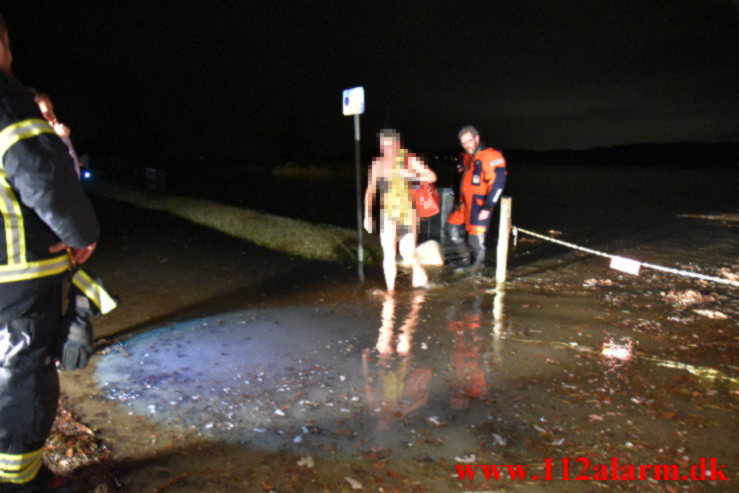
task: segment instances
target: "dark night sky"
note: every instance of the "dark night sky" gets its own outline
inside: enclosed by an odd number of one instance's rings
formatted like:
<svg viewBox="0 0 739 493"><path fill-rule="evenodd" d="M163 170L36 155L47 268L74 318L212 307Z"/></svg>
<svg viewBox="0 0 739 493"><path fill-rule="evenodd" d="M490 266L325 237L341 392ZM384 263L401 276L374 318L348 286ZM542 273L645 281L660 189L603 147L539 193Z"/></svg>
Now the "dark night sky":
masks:
<svg viewBox="0 0 739 493"><path fill-rule="evenodd" d="M341 115L341 89L364 84L368 109L362 120L364 138L369 140L386 119L404 135L407 145L418 150L456 146L456 130L464 123L475 123L488 143L505 148L584 148L642 142L739 141L739 1L681 0L489 0L484 2L224 1L1 1L0 8L10 28L16 75L27 85L49 90L80 149L166 157L203 155L229 158L352 153L352 119Z"/></svg>

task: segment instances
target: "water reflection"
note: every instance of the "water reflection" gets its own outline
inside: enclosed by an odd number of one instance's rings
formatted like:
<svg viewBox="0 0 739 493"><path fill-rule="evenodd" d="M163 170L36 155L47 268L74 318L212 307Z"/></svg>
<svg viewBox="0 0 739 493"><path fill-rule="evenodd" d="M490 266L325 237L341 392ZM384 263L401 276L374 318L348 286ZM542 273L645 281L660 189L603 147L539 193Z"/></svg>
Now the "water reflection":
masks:
<svg viewBox="0 0 739 493"><path fill-rule="evenodd" d="M603 343L601 350L601 354L603 357L603 361L608 362L626 361L632 358L633 343L630 338L624 338L617 342L613 339L609 339Z"/></svg>
<svg viewBox="0 0 739 493"><path fill-rule="evenodd" d="M492 298L482 292L454 302L441 311L432 303L425 312L426 291L416 291L409 294L398 293L386 294L382 301L380 323L374 348L366 348L362 354L362 369L365 403L377 420L377 431L391 430L394 421L402 421L427 406L428 421L436 425L444 414L468 410L474 401L486 402L491 386L491 365L502 363L502 349L505 323L503 302L505 293L501 290ZM426 352L429 344L438 345L439 351ZM432 314L442 315L443 326L439 322ZM429 320L429 326L419 325L421 320ZM423 311L428 318L420 317Z"/></svg>
<svg viewBox="0 0 739 493"><path fill-rule="evenodd" d="M453 350L451 360L451 366L449 402L451 408L457 410L468 410L471 400L481 398L487 394L489 387L488 369L483 354L483 346L484 336L482 326L482 296L476 296L460 305L453 305L448 308L446 328L453 336Z"/></svg>
<svg viewBox="0 0 739 493"><path fill-rule="evenodd" d="M634 343L630 337L608 337L602 344L599 356L599 362L603 370L604 382L603 390L606 390L610 393L614 393L623 388L628 388L631 394L631 381L633 376L630 368L633 357Z"/></svg>
<svg viewBox="0 0 739 493"><path fill-rule="evenodd" d="M433 372L430 366L415 366L411 351L413 335L417 328L420 310L425 300L425 291L416 291L411 294L410 308L396 334L395 329L397 301L395 292L386 294L382 304L381 321L376 344L377 356L374 360L371 349L364 349L362 356L362 368L364 380L364 394L369 410L378 416L378 430L388 430L394 418L402 418L425 406L429 398L429 385Z"/></svg>
<svg viewBox="0 0 739 493"><path fill-rule="evenodd" d="M499 286L495 291L495 295L493 301L493 308L492 313L493 317L492 340L492 357L495 364L502 364L502 349L505 324L505 312L504 308L505 292L502 286Z"/></svg>

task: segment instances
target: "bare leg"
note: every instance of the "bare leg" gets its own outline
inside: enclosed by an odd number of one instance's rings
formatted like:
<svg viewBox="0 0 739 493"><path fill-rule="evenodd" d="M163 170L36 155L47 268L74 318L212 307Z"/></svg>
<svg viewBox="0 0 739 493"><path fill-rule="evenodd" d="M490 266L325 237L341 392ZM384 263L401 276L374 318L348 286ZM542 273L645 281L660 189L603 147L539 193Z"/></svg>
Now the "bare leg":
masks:
<svg viewBox="0 0 739 493"><path fill-rule="evenodd" d="M380 235L381 244L383 252L383 270L388 292L393 292L394 290L397 269L396 264L396 227L393 221L385 219L382 225Z"/></svg>
<svg viewBox="0 0 739 493"><path fill-rule="evenodd" d="M400 252L405 262L411 265L412 269L412 283L413 287L418 287L426 285L428 282L428 276L415 255L416 239L415 232L413 232L403 236L399 242L399 246Z"/></svg>

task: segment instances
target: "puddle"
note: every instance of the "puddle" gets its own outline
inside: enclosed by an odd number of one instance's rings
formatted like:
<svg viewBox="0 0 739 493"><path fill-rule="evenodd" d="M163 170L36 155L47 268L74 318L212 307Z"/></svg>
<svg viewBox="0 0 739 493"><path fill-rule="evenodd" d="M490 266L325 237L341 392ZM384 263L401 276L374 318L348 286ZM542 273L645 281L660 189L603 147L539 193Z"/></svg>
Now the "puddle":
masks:
<svg viewBox="0 0 739 493"><path fill-rule="evenodd" d="M351 477L369 491L460 491L505 489L587 491L600 487L623 491L702 491L725 482L637 482L501 480L459 480L456 464L528 464L529 474L544 475L547 458L561 470L562 461L587 457L591 464L607 464L614 456L623 464L675 464L685 468L708 456L733 468L736 415L736 289L645 270L639 277L608 270L605 259L564 254L515 270L505 292L495 290L490 280L464 280L423 291L401 291L393 297L369 289L355 296L351 287L339 286L329 293L321 287L303 297L301 304L244 310L166 325L118 343L98 360L93 378L108 405L165 429L176 430L177 440L223 445L213 457L181 452L161 459L166 477L136 471L128 478L131 492L166 483L171 491L351 491ZM731 224L683 223L654 240L637 242L614 253L714 275L736 271L737 236ZM247 464L237 459L239 449L263 451L260 461ZM191 472L221 470L211 477Z"/></svg>

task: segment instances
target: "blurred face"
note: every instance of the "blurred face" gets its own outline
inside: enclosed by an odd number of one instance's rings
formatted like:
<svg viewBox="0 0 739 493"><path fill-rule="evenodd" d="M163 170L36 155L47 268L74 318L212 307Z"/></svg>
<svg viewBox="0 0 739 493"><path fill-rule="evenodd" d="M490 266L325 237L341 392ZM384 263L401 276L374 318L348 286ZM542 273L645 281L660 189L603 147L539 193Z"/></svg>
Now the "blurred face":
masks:
<svg viewBox="0 0 739 493"><path fill-rule="evenodd" d="M460 138L460 144L467 154L474 154L475 150L479 147L480 139L479 135L474 136L469 132L463 134Z"/></svg>
<svg viewBox="0 0 739 493"><path fill-rule="evenodd" d="M37 101L37 104L43 116L48 122L53 124L57 122L57 117L54 111L53 104L50 99L46 98L42 98Z"/></svg>
<svg viewBox="0 0 739 493"><path fill-rule="evenodd" d="M400 147L400 143L397 139L390 137L380 137L380 149L383 156L388 156L394 154L398 151Z"/></svg>

